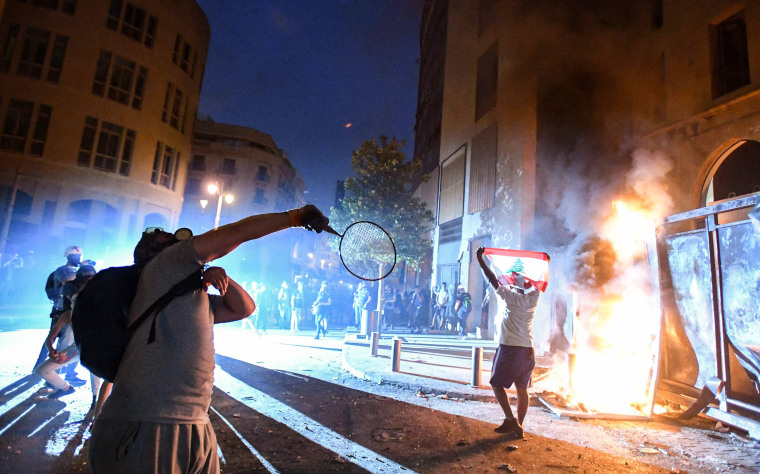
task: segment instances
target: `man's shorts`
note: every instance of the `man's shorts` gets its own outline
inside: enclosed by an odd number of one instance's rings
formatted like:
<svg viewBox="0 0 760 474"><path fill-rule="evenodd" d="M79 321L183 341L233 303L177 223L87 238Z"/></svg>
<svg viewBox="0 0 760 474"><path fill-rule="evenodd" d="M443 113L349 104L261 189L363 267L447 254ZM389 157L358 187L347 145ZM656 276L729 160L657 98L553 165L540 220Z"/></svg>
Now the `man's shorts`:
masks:
<svg viewBox="0 0 760 474"><path fill-rule="evenodd" d="M535 359L533 347L512 346L500 344L495 354L490 381L491 386L501 387L507 389L514 383L517 388L526 389L531 386L532 380L532 372L535 367Z"/></svg>
<svg viewBox="0 0 760 474"><path fill-rule="evenodd" d="M89 453L90 468L96 474L164 472L188 472L208 474L216 474L220 472L216 438L210 422L201 424L179 424L101 420L96 420L90 440Z"/></svg>

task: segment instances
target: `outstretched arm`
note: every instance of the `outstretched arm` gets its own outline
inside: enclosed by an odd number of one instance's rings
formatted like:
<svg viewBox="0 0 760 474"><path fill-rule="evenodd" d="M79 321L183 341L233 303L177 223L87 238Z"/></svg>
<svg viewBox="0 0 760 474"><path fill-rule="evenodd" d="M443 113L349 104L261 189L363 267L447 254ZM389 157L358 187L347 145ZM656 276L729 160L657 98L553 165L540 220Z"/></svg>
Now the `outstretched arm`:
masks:
<svg viewBox="0 0 760 474"><path fill-rule="evenodd" d="M307 205L303 207L286 212L254 215L207 232L196 237L193 241L193 245L196 251L206 262L214 260L228 254L242 243L260 238L275 232L291 227L303 227L320 232L328 225L329 221L314 205Z"/></svg>
<svg viewBox="0 0 760 474"><path fill-rule="evenodd" d="M485 262L483 258L484 248L480 246L476 253L477 258L481 268L485 276L488 280L494 289L498 289L499 284L496 277L489 267Z"/></svg>

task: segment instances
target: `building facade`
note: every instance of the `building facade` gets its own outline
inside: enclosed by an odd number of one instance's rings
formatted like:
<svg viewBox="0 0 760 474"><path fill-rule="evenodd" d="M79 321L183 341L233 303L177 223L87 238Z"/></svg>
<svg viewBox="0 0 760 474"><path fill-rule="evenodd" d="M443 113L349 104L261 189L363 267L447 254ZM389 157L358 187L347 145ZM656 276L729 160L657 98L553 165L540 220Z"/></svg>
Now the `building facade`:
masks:
<svg viewBox="0 0 760 474"><path fill-rule="evenodd" d="M417 191L438 214L433 253L432 282L463 283L478 303L473 314L480 314L480 297L486 292L474 254L480 245L546 251L553 255L569 246L578 236L594 228L603 202L625 182L637 152L662 153L670 158L673 168L663 184L673 201L671 212L678 212L758 190L758 130L756 126L760 53L750 48L760 31L760 3L752 1L741 5L720 1L698 6L678 1L657 1L644 5L613 1L591 7L580 2L549 2L541 5L510 0L429 1L421 33L421 78L430 76L439 63L437 57L443 57L441 121L437 189L422 185ZM424 150L436 134L425 131L436 108L434 100L419 101L415 150ZM425 40L441 11L447 12L445 25L438 25L438 33L445 32L445 43L426 47ZM482 318L470 318L471 331L476 326L489 336L493 334L493 305ZM552 328L537 327L537 343L548 349ZM419 93L429 97L435 83L422 84ZM541 311L553 311L549 303Z"/></svg>
<svg viewBox="0 0 760 474"><path fill-rule="evenodd" d="M107 263L129 262L133 246L145 226L175 227L181 210L188 162L210 34L207 18L194 0L100 0L87 2L14 0L6 2L0 18L0 119L3 125L0 140L0 196L5 217L4 245L12 252L36 252L38 256L53 255L57 263L66 245L82 245L86 258L102 259Z"/></svg>
<svg viewBox="0 0 760 474"><path fill-rule="evenodd" d="M631 339L635 331L622 332L623 338L611 344L595 331L612 321L640 328L647 323L646 342L637 351L652 350L644 375L658 377L658 395L685 405L695 402L701 391L719 386L707 413L714 418L757 434L760 419L757 236L748 220L748 211L760 200L760 2L659 0L647 4L613 1L591 4L573 1L447 0L446 45L422 49L422 67L432 67L425 54L444 56L438 191L428 202L439 211L434 235L433 282L462 283L474 297L474 313L482 318L469 318L485 337L495 337L503 306L481 304L479 296L488 294L474 252L481 246L543 251L552 255L549 283L533 324L534 346L539 354L567 355L568 373L575 374L569 355ZM653 212L648 220L622 220L630 234L652 226L651 239L635 244L647 254L624 268L616 242L603 234L620 202ZM608 294L621 301L627 289L648 288L628 309L647 308L632 315L614 308ZM435 107L421 100L418 111L418 141L422 121ZM635 277L619 270L634 268L649 270ZM576 336L584 331L593 336L578 344ZM620 286L605 293L604 281ZM638 305L642 300L658 300L653 306ZM419 187L421 196L430 196L430 190Z"/></svg>

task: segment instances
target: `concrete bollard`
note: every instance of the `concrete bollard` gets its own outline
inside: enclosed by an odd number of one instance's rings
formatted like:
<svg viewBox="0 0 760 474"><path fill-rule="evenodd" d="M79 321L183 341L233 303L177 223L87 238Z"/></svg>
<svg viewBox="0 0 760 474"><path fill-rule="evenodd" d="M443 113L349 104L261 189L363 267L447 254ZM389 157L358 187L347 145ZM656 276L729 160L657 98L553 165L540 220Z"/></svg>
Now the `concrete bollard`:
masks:
<svg viewBox="0 0 760 474"><path fill-rule="evenodd" d="M372 332L371 334L370 351L370 355L374 357L378 356L379 337L379 333L377 332Z"/></svg>
<svg viewBox="0 0 760 474"><path fill-rule="evenodd" d="M473 387L477 387L481 385L482 364L483 358L483 347L472 347L472 371L471 384Z"/></svg>
<svg viewBox="0 0 760 474"><path fill-rule="evenodd" d="M370 337L372 332L377 331L376 323L377 319L377 311L368 310L364 309L362 312L362 318L361 323L360 334L366 337Z"/></svg>
<svg viewBox="0 0 760 474"><path fill-rule="evenodd" d="M392 350L392 372L400 372L401 346L401 339L397 338L393 338L392 343L393 343Z"/></svg>

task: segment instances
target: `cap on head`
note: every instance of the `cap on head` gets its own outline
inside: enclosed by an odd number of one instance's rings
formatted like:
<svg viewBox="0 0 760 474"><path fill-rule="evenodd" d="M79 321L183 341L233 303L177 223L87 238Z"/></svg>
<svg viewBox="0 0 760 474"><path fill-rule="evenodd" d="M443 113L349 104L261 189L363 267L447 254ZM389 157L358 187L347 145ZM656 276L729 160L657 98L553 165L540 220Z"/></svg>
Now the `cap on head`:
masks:
<svg viewBox="0 0 760 474"><path fill-rule="evenodd" d="M135 248L133 256L136 265L144 265L164 249L170 246L178 241L173 234L168 233L159 228L148 228L149 231L143 232L142 236Z"/></svg>
<svg viewBox="0 0 760 474"><path fill-rule="evenodd" d="M70 246L65 249L64 256L64 258L66 258L70 255L82 255L82 250L80 246Z"/></svg>
<svg viewBox="0 0 760 474"><path fill-rule="evenodd" d="M457 289L459 293L460 292L464 292L465 290L464 286L463 285L459 285Z"/></svg>

